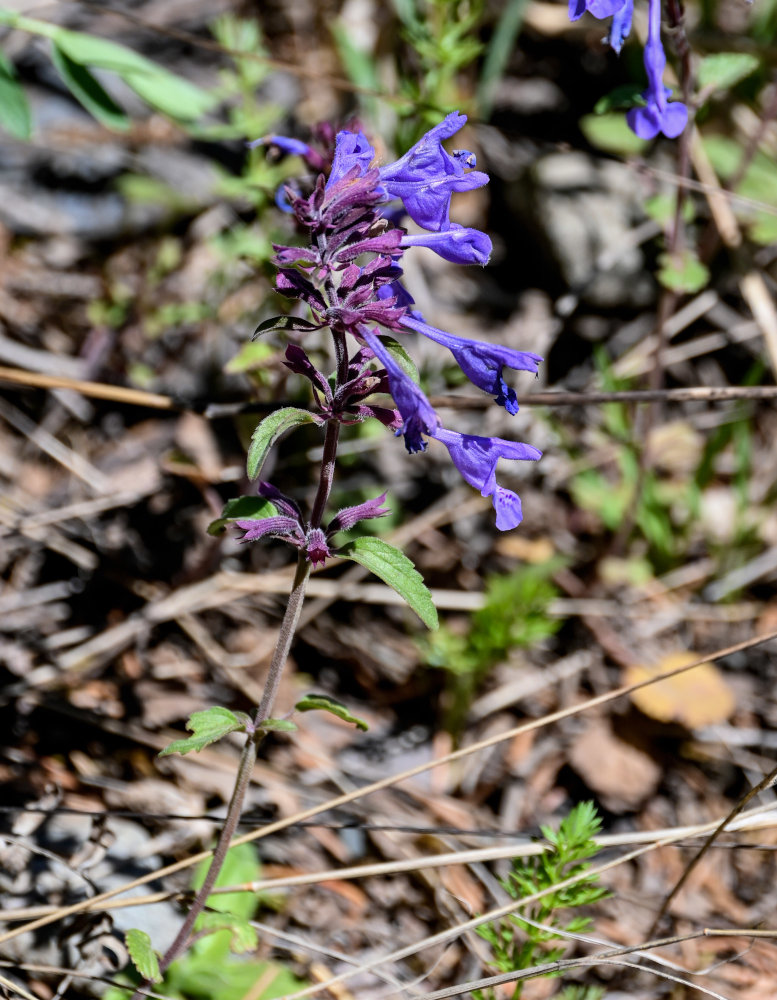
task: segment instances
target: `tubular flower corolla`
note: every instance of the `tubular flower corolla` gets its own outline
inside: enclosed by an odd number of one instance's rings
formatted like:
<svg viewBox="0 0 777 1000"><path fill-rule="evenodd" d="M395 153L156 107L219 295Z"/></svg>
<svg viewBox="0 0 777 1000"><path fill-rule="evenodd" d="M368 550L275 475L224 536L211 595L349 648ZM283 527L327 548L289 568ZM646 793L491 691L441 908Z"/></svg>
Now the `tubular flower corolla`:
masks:
<svg viewBox="0 0 777 1000"><path fill-rule="evenodd" d="M641 139L652 139L660 132L670 138L676 138L687 125L688 113L686 106L680 102L671 102L667 100L669 92L663 83L663 76L666 60L660 37L661 21L661 0L649 0L648 36L644 51L644 64L648 79L648 89L643 93L647 101L647 107L633 108L627 114L627 120L630 127Z"/></svg>
<svg viewBox="0 0 777 1000"><path fill-rule="evenodd" d="M430 326L406 315L401 321L402 325L420 333L450 350L460 368L471 382L484 391L495 395L497 404L504 406L513 416L518 411L517 398L514 390L507 385L502 375L503 367L537 373L542 357L531 352L524 352L486 342L461 338Z"/></svg>
<svg viewBox="0 0 777 1000"><path fill-rule="evenodd" d="M520 498L514 493L496 483L496 466L500 458L519 460L538 460L542 453L532 446L518 442L513 442L494 437L483 437L463 434L439 428L433 436L446 446L453 462L464 479L485 497L491 497L496 514L496 526L501 530L508 530L517 526L522 521L522 508Z"/></svg>

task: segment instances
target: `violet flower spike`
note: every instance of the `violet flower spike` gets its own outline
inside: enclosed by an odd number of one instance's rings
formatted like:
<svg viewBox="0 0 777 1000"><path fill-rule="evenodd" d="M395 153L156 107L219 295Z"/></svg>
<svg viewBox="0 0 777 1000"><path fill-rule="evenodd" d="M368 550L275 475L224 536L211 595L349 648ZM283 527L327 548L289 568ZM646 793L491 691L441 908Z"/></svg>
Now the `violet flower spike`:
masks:
<svg viewBox="0 0 777 1000"><path fill-rule="evenodd" d="M436 413L422 391L410 377L405 374L382 343L377 335L365 327L361 327L359 332L374 354L383 365L388 375L390 391L402 418L403 424L402 430L407 451L411 454L426 450L427 444L423 439L422 434L433 435L440 423Z"/></svg>
<svg viewBox="0 0 777 1000"><path fill-rule="evenodd" d="M492 250L492 242L486 234L478 230L451 223L449 228L443 231L413 235L406 235L401 238L400 245L402 249L418 246L431 249L444 259L455 264L477 264L484 266L488 263Z"/></svg>
<svg viewBox="0 0 777 1000"><path fill-rule="evenodd" d="M441 142L458 132L466 122L466 116L454 111L428 132L396 162L380 168L381 183L389 195L401 199L408 214L421 227L435 232L450 229L449 211L452 192L467 191L488 184L489 177L484 173L466 168L474 166L475 156L467 150L458 150L451 155L442 147Z"/></svg>
<svg viewBox="0 0 777 1000"><path fill-rule="evenodd" d="M440 428L432 435L447 447L451 458L465 481L480 491L482 496L491 498L496 514L496 525L499 530L510 530L522 522L522 508L520 498L514 493L496 483L496 468L499 458L518 460L538 460L542 454L539 450L529 445L493 437L484 437L462 434Z"/></svg>
<svg viewBox="0 0 777 1000"><path fill-rule="evenodd" d="M648 36L644 51L644 63L648 79L648 87L644 94L648 106L630 109L627 114L628 125L637 136L647 140L655 138L660 132L669 138L676 138L685 128L688 118L688 110L683 102L668 102L667 98L670 93L663 83L663 72L666 65L666 59L660 36L661 26L661 0L649 0L648 19Z"/></svg>
<svg viewBox="0 0 777 1000"><path fill-rule="evenodd" d="M495 401L514 416L518 411L517 397L514 390L505 383L502 373L504 367L537 373L542 357L532 352L524 352L483 341L461 338L430 326L407 315L401 321L401 325L418 332L449 349L459 366L470 381L482 390L495 395Z"/></svg>

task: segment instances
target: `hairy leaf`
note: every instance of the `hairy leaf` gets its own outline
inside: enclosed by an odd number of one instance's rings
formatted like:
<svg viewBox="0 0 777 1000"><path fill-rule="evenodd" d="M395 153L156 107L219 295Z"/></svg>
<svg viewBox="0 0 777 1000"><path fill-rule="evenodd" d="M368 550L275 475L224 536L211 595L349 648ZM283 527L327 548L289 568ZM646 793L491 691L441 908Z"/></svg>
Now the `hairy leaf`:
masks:
<svg viewBox="0 0 777 1000"><path fill-rule="evenodd" d="M221 534L229 522L236 520L261 520L277 514L277 509L269 500L258 496L241 496L230 500L225 504L221 516L209 524L207 529L208 533L215 536Z"/></svg>
<svg viewBox="0 0 777 1000"><path fill-rule="evenodd" d="M254 332L252 340L265 333L277 330L307 332L321 328L321 324L317 324L300 317L277 315L269 318L258 325Z"/></svg>
<svg viewBox="0 0 777 1000"><path fill-rule="evenodd" d="M247 920L233 913L227 912L205 912L200 915L197 922L197 931L212 931L229 930L231 935L230 948L234 953L243 953L255 950L258 946L258 936L256 931Z"/></svg>
<svg viewBox="0 0 777 1000"><path fill-rule="evenodd" d="M352 714L345 704L327 695L315 693L309 693L296 703L295 710L302 712L320 710L328 712L345 721L353 724L363 731L368 731L368 724L362 719Z"/></svg>
<svg viewBox="0 0 777 1000"><path fill-rule="evenodd" d="M306 423L319 422L315 415L299 408L287 407L277 410L262 420L253 433L247 457L247 474L252 481L258 477L267 455L272 447L283 434L295 427Z"/></svg>
<svg viewBox="0 0 777 1000"><path fill-rule="evenodd" d="M438 628L438 617L430 592L412 563L400 550L378 538L365 536L356 539L344 546L335 554L340 557L350 559L363 565L398 593L430 629Z"/></svg>
<svg viewBox="0 0 777 1000"><path fill-rule="evenodd" d="M415 382L419 383L419 373L415 363L403 346L397 341L390 337L382 336L380 339L385 348L399 366L401 370Z"/></svg>
<svg viewBox="0 0 777 1000"><path fill-rule="evenodd" d="M160 970L157 955L152 947L150 937L146 932L136 929L129 929L125 935L125 942L132 962L143 979L156 983L162 982L162 977Z"/></svg>
<svg viewBox="0 0 777 1000"><path fill-rule="evenodd" d="M217 741L230 732L244 731L247 717L240 717L226 708L220 707L214 707L209 709L192 713L185 727L194 734L190 737L175 741L160 752L159 756L165 756L174 753L184 754L193 751L199 751L209 744Z"/></svg>
<svg viewBox="0 0 777 1000"><path fill-rule="evenodd" d="M274 718L266 718L256 727L267 731L286 732L297 731L298 727L291 720Z"/></svg>

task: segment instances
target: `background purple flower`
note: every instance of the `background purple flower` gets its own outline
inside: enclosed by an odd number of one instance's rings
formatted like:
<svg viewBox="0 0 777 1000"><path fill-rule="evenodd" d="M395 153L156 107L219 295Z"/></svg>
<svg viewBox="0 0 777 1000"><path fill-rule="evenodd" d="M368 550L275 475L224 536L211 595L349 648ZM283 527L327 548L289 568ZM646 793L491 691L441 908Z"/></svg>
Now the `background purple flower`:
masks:
<svg viewBox="0 0 777 1000"><path fill-rule="evenodd" d="M648 87L644 94L648 105L643 108L633 108L627 114L627 121L631 129L642 139L652 139L660 132L670 138L676 138L684 129L688 119L687 107L681 102L667 102L669 92L663 83L663 74L666 63L666 59L660 36L661 26L661 0L649 0L648 23L648 36L644 51L644 63L648 79Z"/></svg>
<svg viewBox="0 0 777 1000"><path fill-rule="evenodd" d="M606 18L614 15L619 12L624 5L625 0L569 0L569 16L570 20L577 20L587 11L598 19Z"/></svg>

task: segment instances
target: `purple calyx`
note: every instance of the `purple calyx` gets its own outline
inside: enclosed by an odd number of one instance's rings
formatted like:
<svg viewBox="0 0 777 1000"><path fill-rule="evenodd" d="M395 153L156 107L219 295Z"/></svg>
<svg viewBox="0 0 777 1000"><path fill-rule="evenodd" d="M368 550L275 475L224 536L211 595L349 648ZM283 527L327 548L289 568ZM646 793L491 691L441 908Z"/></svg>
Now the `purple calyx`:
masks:
<svg viewBox="0 0 777 1000"><path fill-rule="evenodd" d="M363 520L382 517L390 513L390 509L384 506L386 496L385 492L378 497L341 510L334 516L325 528L311 526L303 521L298 505L290 498L284 495L268 482L260 482L258 493L271 501L282 514L261 519L236 520L235 525L245 532L240 542L254 541L267 536L279 538L305 552L306 559L315 567L322 566L337 550L331 546L331 538L339 531L347 531Z"/></svg>

